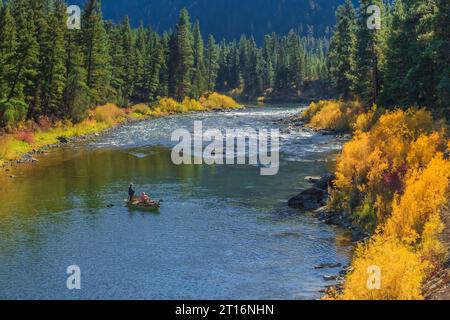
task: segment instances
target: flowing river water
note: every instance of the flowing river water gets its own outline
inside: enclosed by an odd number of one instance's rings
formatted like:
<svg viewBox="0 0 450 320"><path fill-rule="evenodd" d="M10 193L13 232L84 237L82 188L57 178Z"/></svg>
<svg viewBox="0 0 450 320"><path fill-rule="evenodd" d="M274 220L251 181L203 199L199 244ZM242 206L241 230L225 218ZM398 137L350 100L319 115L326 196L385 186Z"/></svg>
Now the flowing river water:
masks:
<svg viewBox="0 0 450 320"><path fill-rule="evenodd" d="M191 165L175 166L171 160L171 134L174 129L183 128L193 131L194 121L202 119L204 129L278 128L274 121L299 113L301 106L281 106L257 107L225 113L206 113L181 115L140 122L120 127L92 142L52 150L48 155L39 157L39 164L18 166L14 171L15 179L0 177L0 299L290 299L317 299L322 295L318 292L327 285L322 276L333 274L340 270L315 270L314 266L321 263L348 263L352 248L347 236L339 229L323 224L312 216L287 208L287 199L308 186L304 180L305 176L320 175L327 171L341 145L334 137L299 131L282 133L280 148L280 171L276 176L261 176L259 167L238 165ZM159 214L129 211L124 205L129 182L134 182L139 191L147 191L154 199L165 199ZM66 269L77 264L81 270L81 290L68 290Z"/></svg>

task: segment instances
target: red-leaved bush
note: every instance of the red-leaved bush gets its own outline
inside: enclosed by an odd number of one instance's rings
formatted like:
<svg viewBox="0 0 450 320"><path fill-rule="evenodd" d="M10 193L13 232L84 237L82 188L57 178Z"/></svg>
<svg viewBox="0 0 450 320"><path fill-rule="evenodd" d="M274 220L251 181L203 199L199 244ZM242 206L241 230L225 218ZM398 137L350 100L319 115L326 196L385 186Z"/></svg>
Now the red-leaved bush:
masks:
<svg viewBox="0 0 450 320"><path fill-rule="evenodd" d="M34 142L34 136L32 132L28 131L19 131L17 134L17 139L21 141L23 141L29 144L35 143Z"/></svg>
<svg viewBox="0 0 450 320"><path fill-rule="evenodd" d="M51 120L47 117L42 116L42 117L39 118L38 123L40 129L44 131L51 129L52 125L52 124Z"/></svg>

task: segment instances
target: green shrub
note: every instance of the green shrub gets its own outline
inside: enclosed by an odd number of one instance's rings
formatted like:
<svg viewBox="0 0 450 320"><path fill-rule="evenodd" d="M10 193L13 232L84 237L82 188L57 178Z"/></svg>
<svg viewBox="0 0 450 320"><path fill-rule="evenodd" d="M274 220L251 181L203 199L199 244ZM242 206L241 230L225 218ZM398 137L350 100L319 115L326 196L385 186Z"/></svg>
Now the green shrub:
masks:
<svg viewBox="0 0 450 320"><path fill-rule="evenodd" d="M17 123L22 120L24 120L28 110L28 106L24 101L18 100L13 99L9 101L5 100L0 100L0 125L4 126L8 126L13 125Z"/></svg>

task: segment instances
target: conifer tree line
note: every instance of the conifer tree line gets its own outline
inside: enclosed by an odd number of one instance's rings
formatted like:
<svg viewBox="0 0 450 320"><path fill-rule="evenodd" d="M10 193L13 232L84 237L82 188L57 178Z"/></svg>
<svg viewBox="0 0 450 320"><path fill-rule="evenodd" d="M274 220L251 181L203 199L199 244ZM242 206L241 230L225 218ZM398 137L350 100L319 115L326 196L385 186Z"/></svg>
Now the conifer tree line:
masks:
<svg viewBox="0 0 450 320"><path fill-rule="evenodd" d="M346 1L336 12L337 22L330 42L329 61L330 78L333 83L345 97L358 96L365 104L377 103L387 106L411 106L428 107L441 114L449 116L450 96L450 0L396 0L392 2L383 0L360 0L360 8L355 8L350 0ZM381 10L381 29L370 30L367 26L367 20L371 14L367 12L368 5L377 5Z"/></svg>
<svg viewBox="0 0 450 320"><path fill-rule="evenodd" d="M132 29L128 17L119 23L103 20L100 0L88 0L83 10L80 30L68 30L67 25L67 5L64 0L0 0L0 125L13 124L24 119L36 119L43 115L53 118L69 118L77 121L83 118L88 108L107 102L113 102L125 107L135 102L152 102L161 97L172 97L180 101L187 97L198 98L207 92L215 90L224 91L239 89L241 93L251 96L262 95L266 90L281 91L301 86L305 81L326 78L328 40L314 38L312 33L302 37L293 31L281 38L274 34L266 36L263 46L258 46L252 38L242 37L239 42L217 42L212 35L203 38L199 22L191 23L188 11L184 9L180 12L179 19L173 31L158 34L142 24L137 28Z"/></svg>

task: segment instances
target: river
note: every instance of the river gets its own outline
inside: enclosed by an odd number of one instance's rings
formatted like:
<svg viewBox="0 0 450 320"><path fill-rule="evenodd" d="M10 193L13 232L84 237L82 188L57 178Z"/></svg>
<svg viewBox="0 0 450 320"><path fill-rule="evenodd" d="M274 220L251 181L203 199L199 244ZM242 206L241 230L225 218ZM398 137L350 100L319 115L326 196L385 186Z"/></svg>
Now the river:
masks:
<svg viewBox="0 0 450 320"><path fill-rule="evenodd" d="M0 177L0 299L317 299L322 295L318 292L326 285L323 276L335 273L339 270L315 270L314 265L331 262L348 264L352 248L347 236L341 230L321 223L312 216L287 208L287 199L307 185L303 177L324 174L332 164L333 157L342 145L334 137L305 132L282 132L280 148L280 170L276 176L261 176L259 167L238 165L193 165L175 166L171 161L171 148L176 144L170 140L173 129L184 128L192 131L194 121L202 119L205 128L276 128L275 120L288 117L300 111L301 106L280 106L254 107L239 111L180 115L135 123L120 127L94 141L52 150L49 154L39 157L39 163L18 166L14 171L15 179ZM139 191L148 191L153 198L165 200L159 214L130 211L123 205L129 182L134 182ZM81 290L68 290L66 269L72 265L80 266L81 273Z"/></svg>

